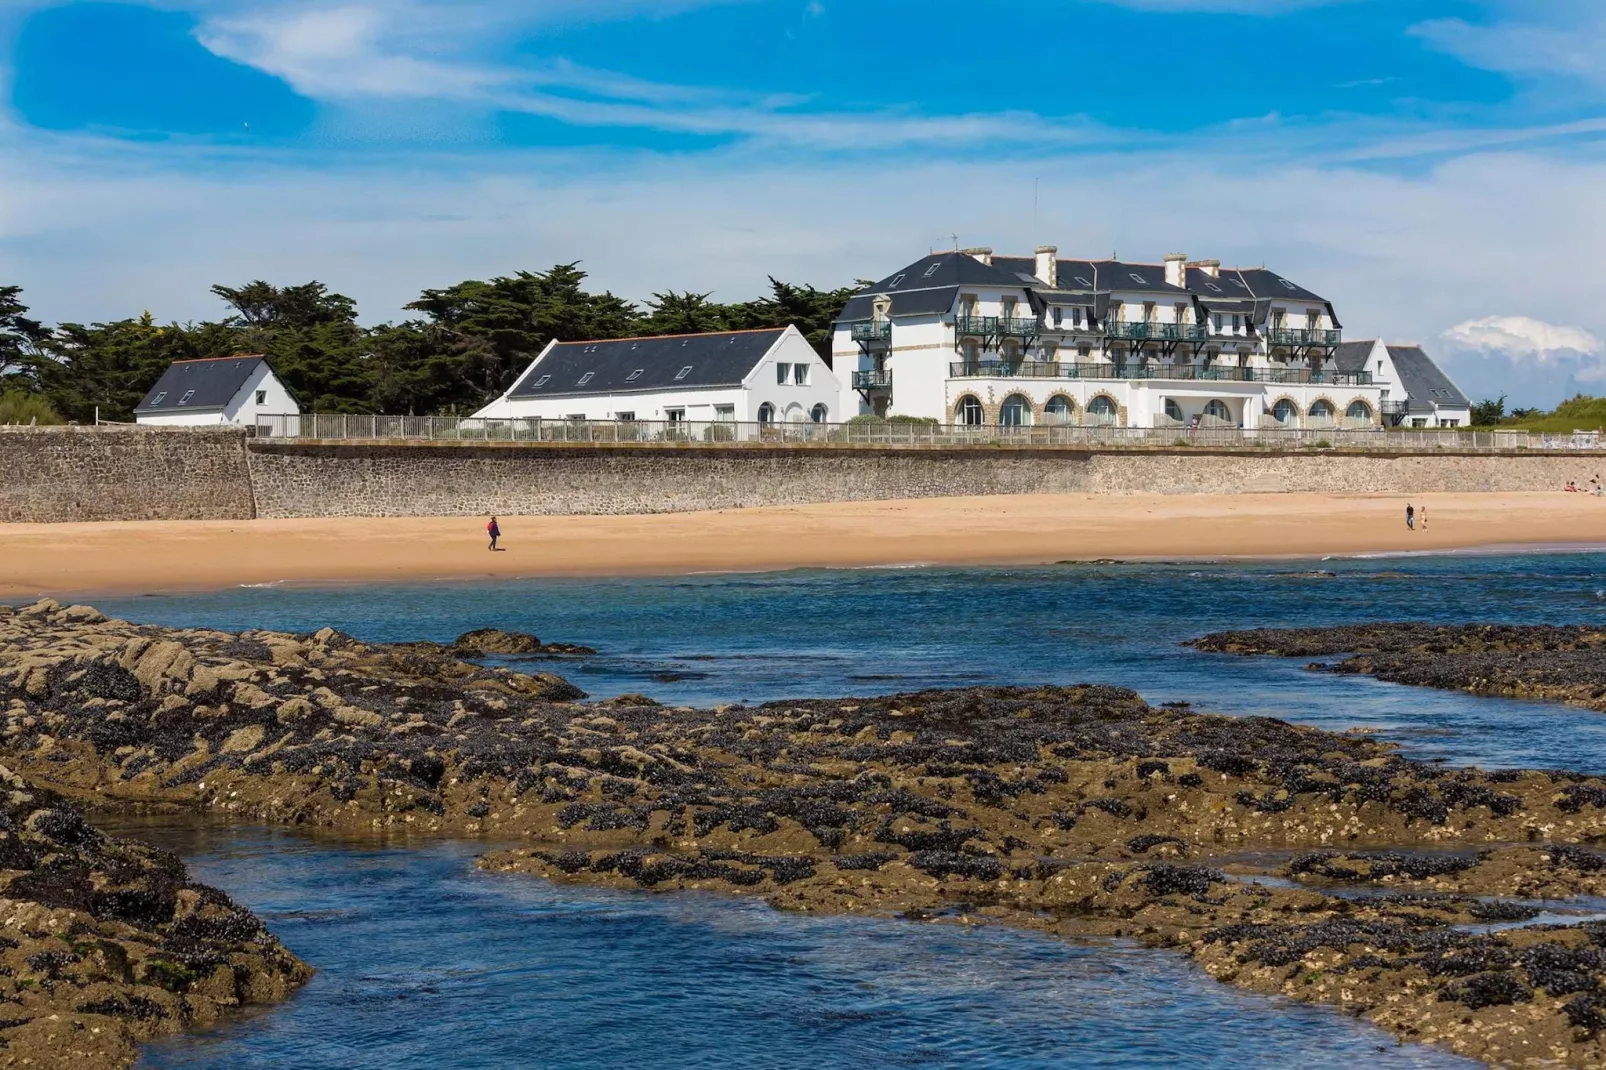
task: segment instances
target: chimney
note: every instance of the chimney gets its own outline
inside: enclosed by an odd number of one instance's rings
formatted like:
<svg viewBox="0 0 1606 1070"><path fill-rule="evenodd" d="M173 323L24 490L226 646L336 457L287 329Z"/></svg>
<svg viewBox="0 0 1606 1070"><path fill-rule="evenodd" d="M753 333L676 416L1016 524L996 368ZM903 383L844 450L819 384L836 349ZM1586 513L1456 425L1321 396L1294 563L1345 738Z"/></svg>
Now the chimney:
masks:
<svg viewBox="0 0 1606 1070"><path fill-rule="evenodd" d="M1038 246L1035 252L1035 276L1050 288L1057 288L1057 247L1051 246Z"/></svg>
<svg viewBox="0 0 1606 1070"><path fill-rule="evenodd" d="M1220 260L1213 259L1193 262L1188 264L1188 267L1201 269L1205 274L1214 279L1219 279L1220 275L1221 264Z"/></svg>
<svg viewBox="0 0 1606 1070"><path fill-rule="evenodd" d="M978 247L961 250L963 254L968 255L989 266L992 266L993 249L986 247Z"/></svg>
<svg viewBox="0 0 1606 1070"><path fill-rule="evenodd" d="M1186 254L1177 253L1164 256L1165 268L1165 277L1168 284L1179 287L1186 287L1186 270L1188 259Z"/></svg>

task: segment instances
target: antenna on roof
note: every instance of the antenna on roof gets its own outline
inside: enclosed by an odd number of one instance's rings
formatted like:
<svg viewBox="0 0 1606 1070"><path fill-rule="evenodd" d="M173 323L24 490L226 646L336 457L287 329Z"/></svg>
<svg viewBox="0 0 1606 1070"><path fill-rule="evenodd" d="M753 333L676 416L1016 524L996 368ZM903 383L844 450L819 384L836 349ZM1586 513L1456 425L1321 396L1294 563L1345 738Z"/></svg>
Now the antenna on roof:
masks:
<svg viewBox="0 0 1606 1070"><path fill-rule="evenodd" d="M957 252L960 250L960 240L958 234L951 234L951 238L954 244L954 251Z"/></svg>

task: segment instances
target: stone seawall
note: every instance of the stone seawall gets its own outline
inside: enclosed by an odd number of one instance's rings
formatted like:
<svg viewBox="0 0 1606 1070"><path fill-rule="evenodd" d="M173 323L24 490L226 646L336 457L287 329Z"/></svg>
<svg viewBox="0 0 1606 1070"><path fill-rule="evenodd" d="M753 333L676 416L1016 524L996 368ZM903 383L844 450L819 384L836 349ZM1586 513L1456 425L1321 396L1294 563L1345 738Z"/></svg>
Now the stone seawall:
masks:
<svg viewBox="0 0 1606 1070"><path fill-rule="evenodd" d="M829 502L982 495L1072 492L1087 488L1088 454L1037 451L943 450L939 451L740 447L678 449L580 446L326 446L252 443L249 455L260 517L641 514Z"/></svg>
<svg viewBox="0 0 1606 1070"><path fill-rule="evenodd" d="M238 430L149 429L126 427L0 427L0 522L33 523L140 520L249 519L255 515L245 448L245 433Z"/></svg>
<svg viewBox="0 0 1606 1070"><path fill-rule="evenodd" d="M1568 479L1583 481L1605 466L1606 457L1573 453L1469 453L1391 454L1327 451L1294 453L1183 449L1115 450L1008 448L909 450L856 447L736 447L672 449L631 447L448 445L326 445L252 442L249 447L256 505L262 517L619 514L669 512L831 502L1034 493L1165 494L1314 492L1353 493L1512 492L1560 488Z"/></svg>
<svg viewBox="0 0 1606 1070"><path fill-rule="evenodd" d="M1125 494L1514 492L1553 489L1606 472L1606 455L1570 451L1389 453L1333 450L1288 452L1222 449L937 448L735 446L674 448L622 446L308 443L249 440L241 431L110 428L0 428L0 522L229 519L358 516L633 514L855 501L1045 493Z"/></svg>

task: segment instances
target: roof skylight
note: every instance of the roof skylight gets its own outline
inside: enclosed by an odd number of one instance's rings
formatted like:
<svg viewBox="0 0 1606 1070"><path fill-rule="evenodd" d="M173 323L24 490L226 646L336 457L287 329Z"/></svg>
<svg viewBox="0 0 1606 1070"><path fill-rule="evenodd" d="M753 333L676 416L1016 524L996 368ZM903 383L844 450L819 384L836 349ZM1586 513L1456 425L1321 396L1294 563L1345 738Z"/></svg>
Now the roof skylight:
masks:
<svg viewBox="0 0 1606 1070"><path fill-rule="evenodd" d="M536 389L544 386L551 380L552 376L550 375L543 375L533 384Z"/></svg>
<svg viewBox="0 0 1606 1070"><path fill-rule="evenodd" d="M195 391L191 390L185 393L178 402L179 405L183 405L188 403L194 395Z"/></svg>
<svg viewBox="0 0 1606 1070"><path fill-rule="evenodd" d="M1131 278L1140 285L1148 285L1146 279L1142 276L1136 273L1129 273L1129 277Z"/></svg>
<svg viewBox="0 0 1606 1070"><path fill-rule="evenodd" d="M586 372L579 378L577 385L583 386L591 381L595 374L594 372Z"/></svg>
<svg viewBox="0 0 1606 1070"><path fill-rule="evenodd" d="M685 366L679 370L675 377L675 381L681 381L688 377L693 369L693 366Z"/></svg>
<svg viewBox="0 0 1606 1070"><path fill-rule="evenodd" d="M644 369L639 368L632 371L627 377L626 381L631 383L644 374Z"/></svg>

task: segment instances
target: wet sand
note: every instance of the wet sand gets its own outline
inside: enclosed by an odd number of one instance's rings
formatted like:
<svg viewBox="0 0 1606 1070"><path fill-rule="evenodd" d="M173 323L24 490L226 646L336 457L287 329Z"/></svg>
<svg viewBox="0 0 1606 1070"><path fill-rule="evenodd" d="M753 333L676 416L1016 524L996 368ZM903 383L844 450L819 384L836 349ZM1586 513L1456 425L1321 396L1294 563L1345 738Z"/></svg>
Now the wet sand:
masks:
<svg viewBox="0 0 1606 1070"><path fill-rule="evenodd" d="M213 589L245 584L432 581L571 575L619 575L938 564L1038 564L1065 561L1248 557L1298 557L1502 547L1516 549L1563 545L1606 545L1606 499L1546 492L1525 494L1434 494L1408 499L1428 513L1427 530L1407 531L1404 496L1319 495L1121 496L1056 495L905 500L654 515L502 518L504 552L487 552L483 518L428 518L96 523L80 525L0 525L0 598Z"/></svg>

